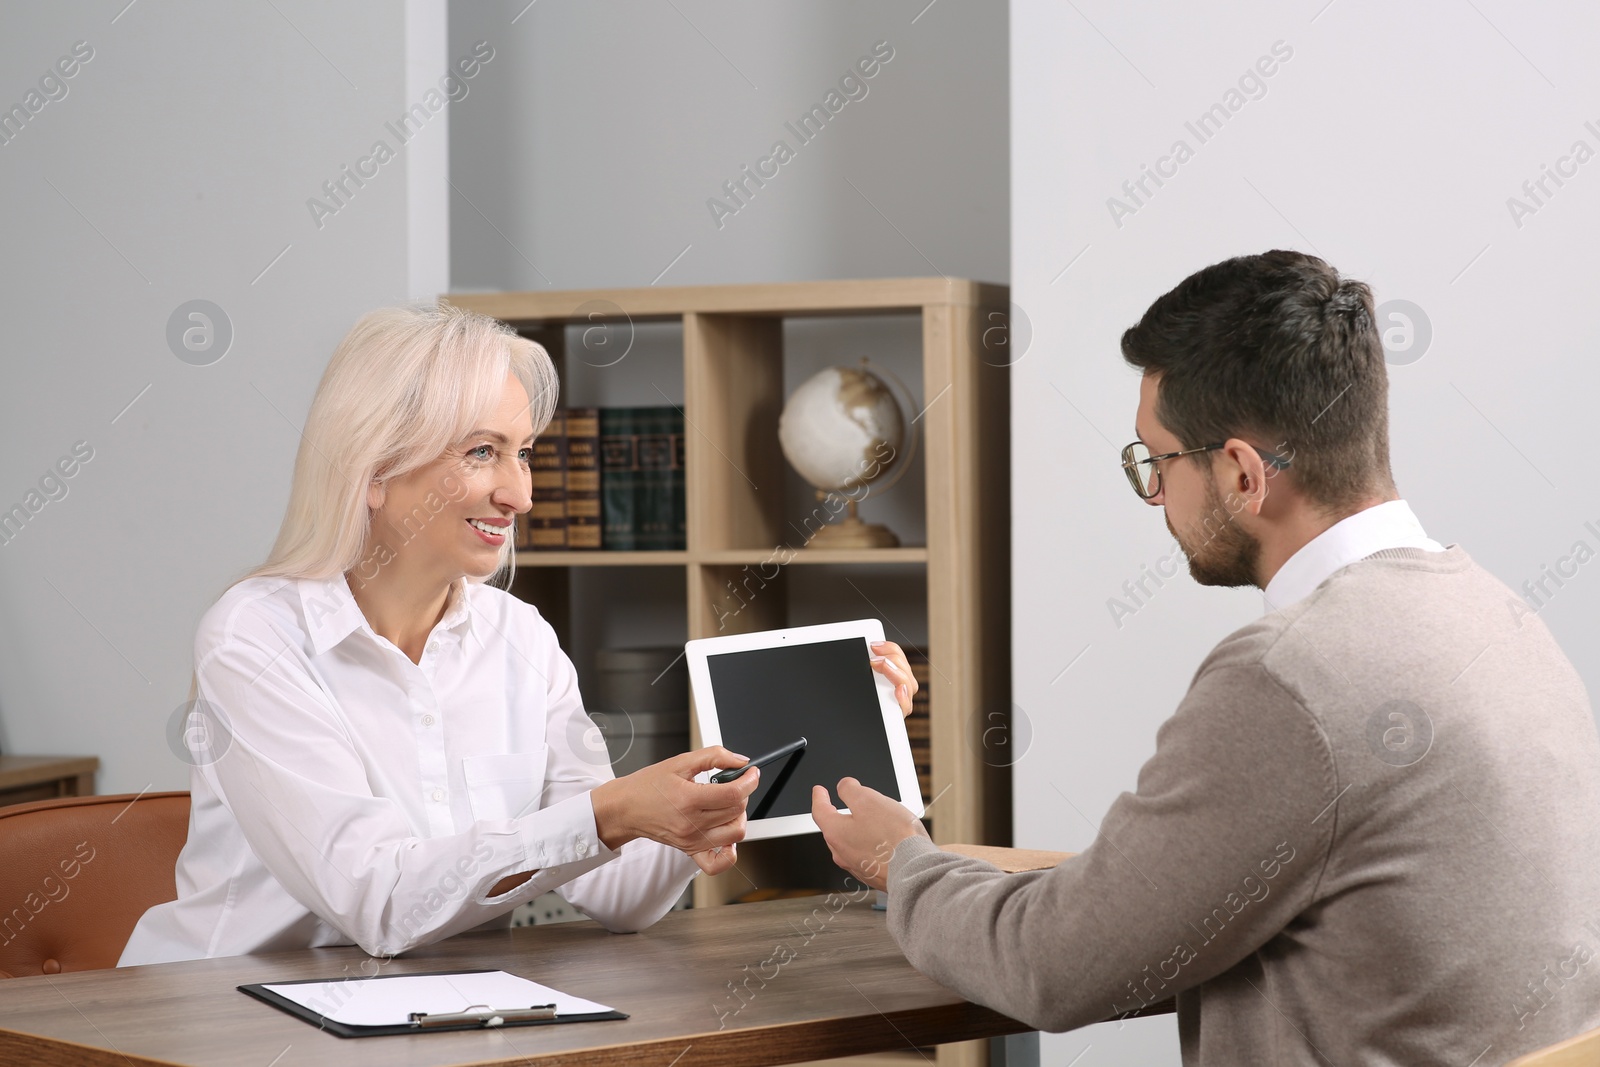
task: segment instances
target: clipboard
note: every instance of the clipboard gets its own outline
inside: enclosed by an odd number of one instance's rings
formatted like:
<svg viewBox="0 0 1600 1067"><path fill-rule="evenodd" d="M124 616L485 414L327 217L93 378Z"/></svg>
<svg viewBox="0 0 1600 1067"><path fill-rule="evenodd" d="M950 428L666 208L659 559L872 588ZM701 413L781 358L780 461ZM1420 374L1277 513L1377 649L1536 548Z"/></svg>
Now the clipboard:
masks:
<svg viewBox="0 0 1600 1067"><path fill-rule="evenodd" d="M360 976L237 985L237 990L339 1037L353 1038L627 1019L628 1015L603 1005L567 995L502 971L456 970L370 977ZM531 992L523 998L537 1003L461 1004L474 999L470 992L455 992L451 1003L440 1005L436 983L411 983L408 991L405 980L443 978L452 989L474 985L519 983ZM350 1006L361 993L381 992L389 1002L415 995L409 1005L433 1011L405 1011L406 1021L359 1023L336 1017L351 1014ZM325 986L305 1003L277 990L305 986ZM376 991L367 983L402 983ZM341 997L347 983L353 984L357 992ZM591 1007L605 1010L559 1010L563 1007Z"/></svg>

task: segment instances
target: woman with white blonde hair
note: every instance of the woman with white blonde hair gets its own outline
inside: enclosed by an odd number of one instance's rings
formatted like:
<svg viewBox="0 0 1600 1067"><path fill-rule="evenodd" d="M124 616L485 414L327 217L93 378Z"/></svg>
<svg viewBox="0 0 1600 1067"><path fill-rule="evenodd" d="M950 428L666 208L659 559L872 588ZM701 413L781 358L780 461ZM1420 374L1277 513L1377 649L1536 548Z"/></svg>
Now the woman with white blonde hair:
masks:
<svg viewBox="0 0 1600 1067"><path fill-rule="evenodd" d="M668 911L695 873L732 867L758 769L722 786L695 780L709 769L741 766L747 758L717 746L677 756L618 779L593 748L573 666L537 609L485 580L512 573L512 521L531 507L531 443L552 417L558 389L545 350L492 319L449 306L382 309L362 317L335 351L307 416L284 522L267 562L226 591L202 618L195 643L197 741L191 746L192 822L176 869L177 897L142 916L119 962L127 965L353 943L373 955L391 955L490 923L506 924L513 907L557 887L572 904L614 932L647 927ZM892 646L874 666L899 684L903 710L914 686L902 652Z"/></svg>

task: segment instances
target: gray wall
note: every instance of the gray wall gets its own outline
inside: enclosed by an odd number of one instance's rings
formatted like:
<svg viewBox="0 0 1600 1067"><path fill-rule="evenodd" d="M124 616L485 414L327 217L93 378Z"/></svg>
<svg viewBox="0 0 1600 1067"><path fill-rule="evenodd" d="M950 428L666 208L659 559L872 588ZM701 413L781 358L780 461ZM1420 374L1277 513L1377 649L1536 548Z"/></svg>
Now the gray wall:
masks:
<svg viewBox="0 0 1600 1067"><path fill-rule="evenodd" d="M688 0L601 4L570 0L452 4L451 48L485 37L506 56L495 81L455 113L452 144L453 282L459 288L526 289L771 281L940 274L1005 281L1008 273L1006 6L998 0L902 0L865 4L836 0L790 0L749 6ZM877 41L888 41L894 56L809 144L787 132ZM787 139L795 157L719 227L706 203L728 182L769 152L777 139Z"/></svg>
<svg viewBox="0 0 1600 1067"><path fill-rule="evenodd" d="M1171 547L1159 513L1136 500L1117 466L1117 449L1131 438L1138 376L1120 364L1117 337L1154 299L1195 269L1232 255L1288 246L1313 252L1375 287L1379 301L1410 300L1431 322L1431 344L1415 344L1390 371L1393 462L1401 490L1436 539L1459 544L1514 589L1561 564L1569 575L1539 611L1595 693L1600 675L1600 481L1591 458L1594 397L1599 394L1593 234L1600 232L1600 160L1577 167L1534 213L1514 220L1508 200L1581 141L1600 151L1599 80L1590 53L1600 22L1592 5L1313 0L1206 6L1016 0L1012 17L1014 296L1033 322L1032 348L1013 369L1014 691L1033 728L1033 747L1015 770L1017 843L1077 851L1091 843L1101 816L1153 750L1155 729L1172 711L1206 651L1263 610L1259 593L1197 588L1183 572L1116 626L1106 603ZM1168 1017L1044 1038L1044 1063L1178 1063L1175 1027ZM1186 129L1281 39L1294 52L1205 144ZM1106 201L1183 138L1195 154L1116 223Z"/></svg>
<svg viewBox="0 0 1600 1067"><path fill-rule="evenodd" d="M1000 0L912 0L872 4L803 0L745 6L690 0L626 4L511 0L451 6L451 52L480 37L492 41L503 64L452 116L452 282L457 289L557 289L939 275L1005 282L1009 274L1007 12ZM585 692L594 692L593 650L608 645L668 644L683 641L684 588L680 571L638 567L622 574L579 572L574 577L572 654ZM786 326L785 388L791 390L821 368L868 356L921 394L920 324L912 317L797 321ZM883 612L894 631L926 641L925 603L902 569L867 573L810 567L788 578L790 622L800 624ZM681 330L642 323L626 360L604 368L569 359L562 402L574 405L658 404L682 400ZM926 543L919 464L897 486L863 502L862 518L888 524L907 543ZM892 55L871 78L845 84L841 108L807 144L790 131L880 41ZM722 189L783 139L794 155L738 205ZM815 502L792 471L787 488L790 515L803 515ZM738 212L717 217L706 203L715 197Z"/></svg>
<svg viewBox="0 0 1600 1067"><path fill-rule="evenodd" d="M187 697L193 632L200 615L228 583L265 556L281 519L300 427L319 376L336 342L362 311L446 286L447 204L443 179L448 107L432 114L416 136L318 228L305 202L383 139L399 144L385 128L445 72L444 0L326 4L295 0L263 4L108 2L7 6L0 42L0 105L19 103L79 40L94 51L69 80L0 146L0 198L8 207L0 284L5 346L0 373L0 510L27 504L46 477L30 519L0 547L0 745L8 753L93 753L102 758L102 792L187 787L186 766L167 748L167 724ZM168 317L196 298L213 302L231 325L231 345L177 356L168 341ZM81 440L93 458L57 484L46 476Z"/></svg>

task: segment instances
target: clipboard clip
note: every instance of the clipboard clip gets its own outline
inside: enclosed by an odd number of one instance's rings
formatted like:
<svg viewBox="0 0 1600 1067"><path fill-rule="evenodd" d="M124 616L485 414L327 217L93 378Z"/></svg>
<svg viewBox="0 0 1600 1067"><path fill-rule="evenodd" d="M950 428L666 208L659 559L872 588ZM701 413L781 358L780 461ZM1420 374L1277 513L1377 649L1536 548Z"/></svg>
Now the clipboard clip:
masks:
<svg viewBox="0 0 1600 1067"><path fill-rule="evenodd" d="M474 1024L487 1028L497 1027L510 1023L539 1020L554 1020L557 1016L555 1003L524 1008L499 1010L491 1009L486 1005L471 1005L466 1011L447 1013L411 1012L409 1018L412 1026L422 1028Z"/></svg>

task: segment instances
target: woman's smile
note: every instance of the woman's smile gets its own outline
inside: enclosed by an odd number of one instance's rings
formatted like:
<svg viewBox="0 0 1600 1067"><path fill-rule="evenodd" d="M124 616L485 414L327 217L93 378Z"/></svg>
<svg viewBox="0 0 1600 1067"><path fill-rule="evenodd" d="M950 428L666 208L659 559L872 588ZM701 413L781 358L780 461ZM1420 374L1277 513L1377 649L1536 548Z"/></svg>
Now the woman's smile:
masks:
<svg viewBox="0 0 1600 1067"><path fill-rule="evenodd" d="M464 520L486 544L495 547L502 545L511 527L512 519L470 519Z"/></svg>

